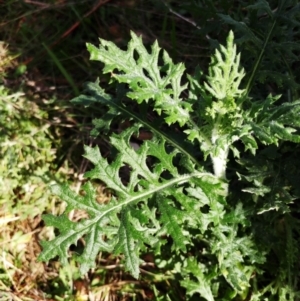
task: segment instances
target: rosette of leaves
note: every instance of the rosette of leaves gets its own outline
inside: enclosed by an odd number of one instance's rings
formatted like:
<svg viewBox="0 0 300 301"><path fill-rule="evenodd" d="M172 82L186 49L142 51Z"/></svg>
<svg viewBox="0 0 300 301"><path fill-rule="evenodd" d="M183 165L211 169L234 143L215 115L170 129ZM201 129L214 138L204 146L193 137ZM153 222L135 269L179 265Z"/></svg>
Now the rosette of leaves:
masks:
<svg viewBox="0 0 300 301"><path fill-rule="evenodd" d="M251 230L250 214L256 214L238 199L231 199L226 172L230 153L235 159L241 156L241 143L245 151L255 156L260 144L277 146L280 141L300 142L300 136L296 133L299 122L295 117L299 111L299 102L276 105L277 97L270 96L264 100L253 101L247 96L248 92L240 87L245 72L240 66L240 58L236 51L233 34L229 33L226 47L220 46L212 58L208 76L204 78L199 69L183 85L184 65L174 63L164 50L162 54L156 41L149 52L138 37L133 32L127 50L122 50L112 43L101 39L99 48L88 43L91 59L104 63L103 73L111 73L112 80L126 87L118 90L114 98L99 87L99 81L86 84L86 93L72 101L88 106L108 106L107 114L95 120L96 133L103 131L107 133L115 119L131 120L133 125L120 133L111 134L110 139L114 158L105 158L98 147L85 147L85 156L95 167L84 175L88 179L80 196L65 185L56 185L51 188L53 192L68 204L63 216L45 215L46 225L57 227L59 234L53 241L42 241L43 251L38 259L46 261L58 256L63 263L67 263L69 247L81 238L86 239L83 252L75 257L83 274L95 266L95 258L100 250L124 255L125 267L135 278L139 277L140 253L150 248L159 255L167 239L173 253L182 254L186 257L188 252L195 255L189 259L179 263L186 278L181 282L189 296L197 293L207 300L230 300L236 297L243 300L247 298L253 275L259 275L261 264L266 261L265 250L255 243ZM96 203L96 193L91 181L96 179L102 181L112 192L113 196L107 204ZM140 131L145 128L152 133L152 138L143 142L136 150L130 143L131 138L139 136ZM88 218L73 223L68 217L68 212L74 209L87 211ZM211 158L212 168L200 158ZM128 171L129 177L121 177L124 168ZM197 241L202 243L201 250L196 250ZM149 109L153 112L154 120L149 118ZM138 104L139 109L133 108L132 103ZM252 293L257 294L254 287Z"/></svg>

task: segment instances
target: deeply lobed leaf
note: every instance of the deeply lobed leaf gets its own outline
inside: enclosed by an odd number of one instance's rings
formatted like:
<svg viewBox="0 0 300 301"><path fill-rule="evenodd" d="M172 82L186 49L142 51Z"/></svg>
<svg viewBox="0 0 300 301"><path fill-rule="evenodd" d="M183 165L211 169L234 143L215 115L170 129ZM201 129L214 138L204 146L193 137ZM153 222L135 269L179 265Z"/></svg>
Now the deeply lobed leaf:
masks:
<svg viewBox="0 0 300 301"><path fill-rule="evenodd" d="M96 257L99 251L113 251L117 254L121 253L125 255L125 267L136 279L139 274L139 253L141 249L145 248L145 244L153 246L159 242L158 236L164 233L172 237L175 250L184 250L189 238L185 237L181 225L190 213L187 206L182 212L174 207L169 201L168 196L177 196L174 187L184 184L194 178L210 179L213 175L195 171L189 174L179 174L172 162L175 153L167 153L163 141L155 140L145 142L137 151L132 148L129 141L132 134L138 131L138 126L126 129L122 134L111 136L111 143L120 153L110 165L107 159L103 158L98 148L85 147L85 157L93 163L95 167L84 175L91 179L98 179L105 183L107 187L113 191L115 195L108 204L97 204L94 187L88 182L84 187L84 195L80 196L71 191L67 186L53 186L53 192L67 203L66 213L73 209L84 210L90 217L73 223L65 214L60 217L49 215L44 216L47 225L56 227L60 232L59 236L49 242L42 242L44 249L38 260L48 260L58 255L62 262L66 264L68 249L72 244L76 244L79 238L85 237L86 245L83 253L75 258L81 264L80 273L86 273L89 269L94 267ZM155 196L161 216L157 224L151 210L147 209L147 201ZM124 166L128 166L130 173L129 181L125 184L120 175L120 169ZM157 161L154 165L153 170L147 164L148 156L156 157ZM165 180L162 174L167 171L172 177ZM142 210L135 210L138 204ZM121 214L121 219L117 218Z"/></svg>
<svg viewBox="0 0 300 301"><path fill-rule="evenodd" d="M150 54L143 44L141 37L138 37L131 31L131 40L128 45L128 50L124 51L120 49L112 43L101 39L99 48L87 43L87 47L93 60L97 60L105 63L104 73L112 72L114 78L120 83L125 83L129 85L131 91L127 93L128 97L140 103L152 99L154 102L154 108L158 113L163 112L167 114L166 121L169 124L177 122L182 126L189 121L191 108L181 100L181 94L188 86L181 84L181 78L185 69L183 64L174 64L168 54L164 50L162 58L164 65L159 67L159 59L160 49L156 41L152 46ZM134 59L137 53L139 59Z"/></svg>

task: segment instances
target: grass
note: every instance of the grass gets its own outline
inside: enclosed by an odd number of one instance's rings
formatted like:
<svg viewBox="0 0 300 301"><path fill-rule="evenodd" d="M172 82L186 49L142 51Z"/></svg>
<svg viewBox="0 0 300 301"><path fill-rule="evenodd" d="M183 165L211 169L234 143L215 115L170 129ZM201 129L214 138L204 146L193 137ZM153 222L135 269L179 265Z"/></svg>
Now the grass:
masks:
<svg viewBox="0 0 300 301"><path fill-rule="evenodd" d="M137 0L119 1L115 0L79 1L64 0L42 1L29 1L7 0L0 2L1 19L0 24L0 161L0 223L1 227L0 244L0 300L74 300L78 301L93 300L163 300L161 295L167 296L165 300L184 300L184 293L169 276L167 262L158 267L151 254L145 254L147 264L142 267L141 281L135 281L121 269L120 258L107 254L99 254L98 266L84 278L79 277L78 270L72 261L64 268L56 260L45 264L35 262L40 250L39 240L54 237L53 229L44 226L40 215L46 212L58 213L63 211L64 205L50 195L46 185L54 181L69 181L78 192L83 182L83 173L90 168L82 156L83 144L98 144L103 149L109 151L106 137L91 138L89 133L92 128L91 120L103 112L101 108L84 110L70 104L69 100L79 94L85 81L94 80L99 75L99 65L89 61L85 45L86 41L97 45L99 37L112 41L121 47L127 44L130 29L141 35L148 46L156 39L161 47L167 50L176 62L183 61L190 72L197 64L204 70L208 64L208 58L217 41L223 42L229 28L216 17L216 13L231 14L242 18L246 4L242 1L210 1L197 1ZM107 201L107 192L99 185L99 202ZM109 76L100 76L102 87L109 81ZM72 212L73 220L82 218L81 212ZM80 246L85 242L80 242L72 252L80 252Z"/></svg>

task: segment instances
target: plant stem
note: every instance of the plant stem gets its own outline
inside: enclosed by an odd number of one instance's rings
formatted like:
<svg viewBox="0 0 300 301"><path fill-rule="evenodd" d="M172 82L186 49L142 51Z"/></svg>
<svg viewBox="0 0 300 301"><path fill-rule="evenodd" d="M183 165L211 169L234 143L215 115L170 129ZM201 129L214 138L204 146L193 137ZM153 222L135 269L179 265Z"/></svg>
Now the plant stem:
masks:
<svg viewBox="0 0 300 301"><path fill-rule="evenodd" d="M216 152L211 152L211 157L215 176L221 179L226 180L226 172L227 158L229 150L229 146L227 144L224 148L224 146L218 148ZM219 125L221 121L222 117L219 115L212 131L212 134L211 139L212 145L215 145L217 141L220 137Z"/></svg>

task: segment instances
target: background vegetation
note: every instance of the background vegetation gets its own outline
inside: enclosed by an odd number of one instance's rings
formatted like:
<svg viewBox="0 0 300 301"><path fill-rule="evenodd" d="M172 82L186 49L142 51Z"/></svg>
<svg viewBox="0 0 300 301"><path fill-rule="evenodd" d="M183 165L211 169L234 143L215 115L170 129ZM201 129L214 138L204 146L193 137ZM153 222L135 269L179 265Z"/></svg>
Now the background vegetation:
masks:
<svg viewBox="0 0 300 301"><path fill-rule="evenodd" d="M55 233L41 222L41 214L45 212L60 213L65 205L50 195L47 186L53 182L69 182L78 192L83 182L82 175L90 167L83 157L83 145L99 145L102 150L109 150L107 136L91 137L92 119L104 113L105 108L86 109L70 104L69 100L81 92L85 81L94 81L99 75L102 87L108 84L109 76L100 74L99 64L89 61L85 43L98 44L98 37L114 42L121 48L128 44L130 30L142 36L145 44L150 45L157 39L160 46L168 51L175 62L184 62L189 72L193 72L195 65L206 71L209 61L209 57L220 41L223 45L230 28L234 30L238 49L242 54L242 66L246 69L254 97L258 99L271 93L275 95L282 94L282 101L292 101L299 98L299 17L300 7L297 1L253 0L249 1L213 0L173 0L110 0L82 1L56 0L50 1L6 0L0 2L0 161L0 222L1 226L0 245L0 300L169 300L185 300L185 292L168 272L169 258L162 254L160 267L156 264L152 254L144 254L147 265L141 268L141 278L138 282L122 271L121 259L108 254L99 254L98 267L85 278L80 278L77 267L72 261L64 268L56 260L45 264L35 262L40 250L39 239L52 239ZM265 157L276 163L269 182L284 181L295 188L291 191L293 204L287 203L285 212L292 212L287 220L280 209L275 222L270 220L270 224L282 236L284 225L297 223L299 211L297 201L299 194L299 148L291 144L284 144L278 153L271 149L264 150ZM293 290L298 291L299 267L295 258L299 258L298 246L299 226L290 227L293 245L287 248L283 239L274 246L274 269L277 264L292 261ZM105 202L109 193L99 184L99 202ZM283 285L286 275L281 274L276 280L278 287ZM259 57L261 65L258 73L251 72ZM121 131L127 124L114 124L114 131ZM273 202L265 210L276 207L279 203L274 194ZM262 243L272 242L273 231L268 231L269 238ZM74 220L81 218L81 212L72 212ZM282 12L276 19L271 17L276 10ZM80 244L72 250L80 252ZM252 177L258 169L254 167ZM266 55L261 57L262 49Z"/></svg>

